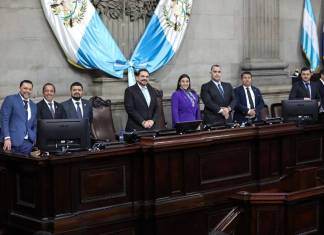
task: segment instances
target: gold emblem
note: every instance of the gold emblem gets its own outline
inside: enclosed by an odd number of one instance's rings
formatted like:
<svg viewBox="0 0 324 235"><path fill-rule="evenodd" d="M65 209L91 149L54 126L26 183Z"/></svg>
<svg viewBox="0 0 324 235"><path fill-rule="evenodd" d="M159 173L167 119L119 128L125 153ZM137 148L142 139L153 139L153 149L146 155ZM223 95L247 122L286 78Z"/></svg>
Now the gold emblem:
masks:
<svg viewBox="0 0 324 235"><path fill-rule="evenodd" d="M191 12L192 4L187 0L171 0L171 4L163 7L163 15L166 25L166 26L171 28L175 31L181 31L185 23L189 23L188 22Z"/></svg>
<svg viewBox="0 0 324 235"><path fill-rule="evenodd" d="M80 24L84 18L86 10L87 10L87 0L52 0L52 2L50 5L52 11L54 15L58 16L63 22L66 27L70 27L72 28L76 24Z"/></svg>

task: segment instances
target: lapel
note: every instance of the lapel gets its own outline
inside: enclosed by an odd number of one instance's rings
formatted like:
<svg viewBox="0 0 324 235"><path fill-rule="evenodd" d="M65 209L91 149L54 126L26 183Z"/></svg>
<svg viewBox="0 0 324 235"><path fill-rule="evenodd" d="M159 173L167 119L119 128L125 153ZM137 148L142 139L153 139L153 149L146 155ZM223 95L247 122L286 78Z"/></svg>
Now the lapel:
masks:
<svg viewBox="0 0 324 235"><path fill-rule="evenodd" d="M224 100L225 97L224 98L222 95L219 90L219 89L215 83L211 80L210 82L210 86L213 93L214 91L214 95L215 94L222 100ZM225 95L225 92L224 87L221 82L222 87L224 91L224 97Z"/></svg>
<svg viewBox="0 0 324 235"><path fill-rule="evenodd" d="M88 113L88 106L87 101L86 103L84 99L81 99L82 103L83 111L83 118L88 118L86 114Z"/></svg>
<svg viewBox="0 0 324 235"><path fill-rule="evenodd" d="M303 81L300 81L300 86L302 89L304 93L304 97L305 96L307 95L307 91Z"/></svg>
<svg viewBox="0 0 324 235"><path fill-rule="evenodd" d="M71 97L69 103L70 109L70 113L71 111L72 116L77 117L77 113L73 102Z"/></svg>
<svg viewBox="0 0 324 235"><path fill-rule="evenodd" d="M20 94L17 94L16 97L16 101L19 107L19 112L24 118L25 116L25 111L23 102L21 97Z"/></svg>
<svg viewBox="0 0 324 235"><path fill-rule="evenodd" d="M247 100L248 98L245 94L244 86L242 85L239 91L239 93L242 99L240 100L243 100L244 103L243 104L246 108L247 106L247 102L248 104Z"/></svg>

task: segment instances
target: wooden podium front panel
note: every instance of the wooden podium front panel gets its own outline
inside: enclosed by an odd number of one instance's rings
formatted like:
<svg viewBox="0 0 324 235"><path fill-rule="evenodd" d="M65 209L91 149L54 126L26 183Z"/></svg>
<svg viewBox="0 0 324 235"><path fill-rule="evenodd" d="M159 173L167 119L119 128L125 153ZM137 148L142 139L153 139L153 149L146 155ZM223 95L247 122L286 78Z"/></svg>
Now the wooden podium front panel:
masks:
<svg viewBox="0 0 324 235"><path fill-rule="evenodd" d="M242 182L246 182L253 179L254 175L255 161L255 155L253 147L253 142L238 142L240 143L222 144L217 144L209 146L206 148L196 151L196 155L199 159L199 171L200 175L199 178L200 189L203 190L205 189L219 187L228 185L231 181L231 185Z"/></svg>
<svg viewBox="0 0 324 235"><path fill-rule="evenodd" d="M296 140L296 164L298 165L310 163L314 163L323 161L323 136L324 135L315 133L313 134L308 134L307 136L303 135L297 137Z"/></svg>

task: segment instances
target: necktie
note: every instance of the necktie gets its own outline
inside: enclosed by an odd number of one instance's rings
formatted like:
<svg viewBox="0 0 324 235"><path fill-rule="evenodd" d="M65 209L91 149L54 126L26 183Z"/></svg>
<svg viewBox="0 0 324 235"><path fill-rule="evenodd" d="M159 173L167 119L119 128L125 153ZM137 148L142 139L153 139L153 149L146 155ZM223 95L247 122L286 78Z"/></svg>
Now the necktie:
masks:
<svg viewBox="0 0 324 235"><path fill-rule="evenodd" d="M54 119L55 116L55 112L53 108L53 103L51 102L48 103L50 110L51 114Z"/></svg>
<svg viewBox="0 0 324 235"><path fill-rule="evenodd" d="M220 92L223 97L224 97L224 91L221 85L222 84L219 84L217 85Z"/></svg>
<svg viewBox="0 0 324 235"><path fill-rule="evenodd" d="M27 100L23 100L24 104L24 106L26 118L28 121L28 101Z"/></svg>
<svg viewBox="0 0 324 235"><path fill-rule="evenodd" d="M80 102L77 101L76 103L77 107L77 111L76 109L77 113L77 115L79 119L82 119L82 114L80 106Z"/></svg>
<svg viewBox="0 0 324 235"><path fill-rule="evenodd" d="M247 89L247 94L250 105L250 109L254 109L255 107L251 94L250 90L247 86L246 91Z"/></svg>
<svg viewBox="0 0 324 235"><path fill-rule="evenodd" d="M25 135L25 139L28 134L28 102L27 100L23 100L24 104L25 114L25 128L26 126Z"/></svg>
<svg viewBox="0 0 324 235"><path fill-rule="evenodd" d="M312 98L311 97L310 84L309 83L305 83L306 87L306 93L308 98Z"/></svg>

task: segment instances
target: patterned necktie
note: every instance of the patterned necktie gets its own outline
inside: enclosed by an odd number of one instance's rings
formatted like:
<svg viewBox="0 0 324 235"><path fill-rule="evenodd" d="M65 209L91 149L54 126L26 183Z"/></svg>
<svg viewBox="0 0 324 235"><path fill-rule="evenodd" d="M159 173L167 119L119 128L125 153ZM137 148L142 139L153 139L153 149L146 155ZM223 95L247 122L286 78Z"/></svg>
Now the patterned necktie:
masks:
<svg viewBox="0 0 324 235"><path fill-rule="evenodd" d="M53 103L51 102L48 103L52 117L53 119L55 116L55 112L53 108Z"/></svg>
<svg viewBox="0 0 324 235"><path fill-rule="evenodd" d="M80 106L80 102L78 101L76 102L77 108L76 112L77 110L77 115L79 119L82 119L82 114Z"/></svg>
<svg viewBox="0 0 324 235"><path fill-rule="evenodd" d="M246 91L247 89L247 94L250 105L250 109L254 109L255 107L252 97L251 93L249 88L247 86Z"/></svg>
<svg viewBox="0 0 324 235"><path fill-rule="evenodd" d="M23 100L24 104L24 106L26 118L28 121L28 101L27 100Z"/></svg>
<svg viewBox="0 0 324 235"><path fill-rule="evenodd" d="M311 97L310 84L309 83L305 83L306 87L306 93L308 98L312 98Z"/></svg>
<svg viewBox="0 0 324 235"><path fill-rule="evenodd" d="M220 92L223 98L224 98L224 91L220 83L217 85Z"/></svg>
<svg viewBox="0 0 324 235"><path fill-rule="evenodd" d="M24 104L25 114L25 129L26 127L25 132L25 136L29 135L28 134L28 100L23 100Z"/></svg>

